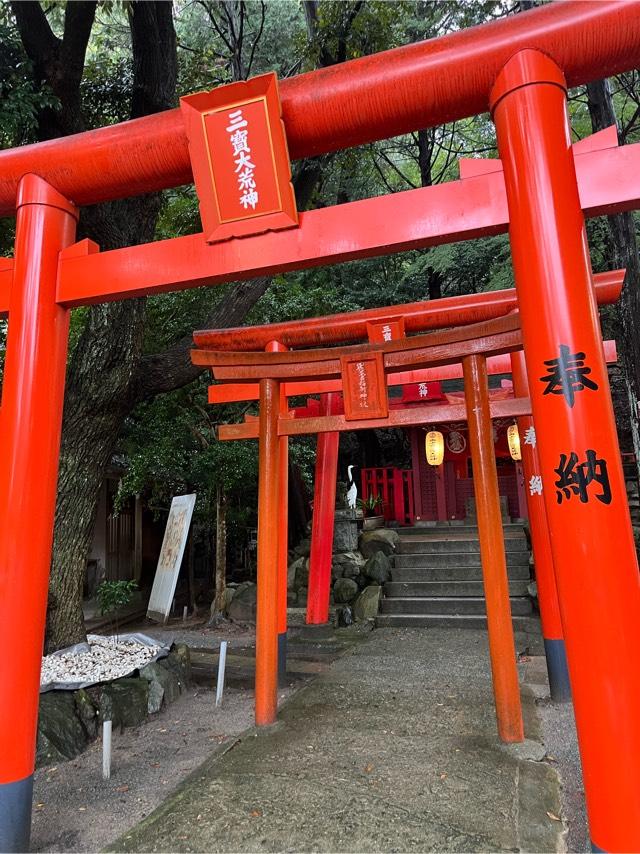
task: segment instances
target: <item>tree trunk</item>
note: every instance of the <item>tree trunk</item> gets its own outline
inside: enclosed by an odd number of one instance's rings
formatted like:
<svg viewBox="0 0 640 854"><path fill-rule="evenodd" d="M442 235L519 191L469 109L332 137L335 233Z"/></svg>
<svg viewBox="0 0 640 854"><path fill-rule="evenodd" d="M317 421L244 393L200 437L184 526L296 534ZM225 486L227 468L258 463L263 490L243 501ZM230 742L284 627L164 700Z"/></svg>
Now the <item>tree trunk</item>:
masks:
<svg viewBox="0 0 640 854"><path fill-rule="evenodd" d="M227 528L226 523L226 517L227 501L226 494L222 486L218 486L216 494L216 537L215 560L215 573L214 578L215 592L211 607L210 622L217 622L223 615L226 586L227 556L226 539Z"/></svg>
<svg viewBox="0 0 640 854"><path fill-rule="evenodd" d="M140 349L144 304L141 300L93 308L88 323L92 332L83 336L69 366L61 448L52 568L50 579L47 630L47 649L51 651L86 639L81 603L86 560L92 541L99 491L127 410L123 404L132 368Z"/></svg>
<svg viewBox="0 0 640 854"><path fill-rule="evenodd" d="M620 360L625 380L629 406L628 419L631 435L631 441L640 474L640 330L637 322L640 317L640 266L633 214L627 212L608 217L614 268L626 268L625 284L618 305ZM597 132L617 123L610 88L607 80L600 80L587 85L588 103L593 132ZM627 420L622 421L618 416L619 424Z"/></svg>
<svg viewBox="0 0 640 854"><path fill-rule="evenodd" d="M145 300L139 299L91 307L68 367L46 635L46 652L82 641L86 638L82 608L82 593L87 557L92 542L100 488L126 418L138 403L193 381L202 371L189 363L190 334L163 353L149 356L141 354L145 322ZM60 109L44 109L38 119L42 139L84 130L80 91L85 52L97 3L93 2L67 3L64 8L65 22L63 39L54 36L40 2L16 2L12 6L23 43L33 65L36 84L46 83L59 99ZM131 118L174 107L177 72L176 40L170 2L159 1L128 4L133 60ZM158 194L82 209L79 237L90 236L105 250L153 241L161 200ZM270 285L270 279L262 277L251 281L233 284L203 325L223 327L240 323ZM327 158L316 158L297 166L295 183L299 209L304 209L317 185Z"/></svg>
<svg viewBox="0 0 640 854"><path fill-rule="evenodd" d="M51 651L86 639L82 609L82 591L87 555L92 541L99 491L125 417L131 409L131 378L140 359L145 321L145 300L138 299L90 307L83 330L68 365L54 538L47 621L46 650ZM171 5L162 1L132 4L130 15L133 55L132 118L167 108L174 104L177 70L176 44ZM160 195L148 196L87 208L82 211L80 227L105 249L152 241L160 205ZM67 17L74 4L68 4L65 13L65 33Z"/></svg>

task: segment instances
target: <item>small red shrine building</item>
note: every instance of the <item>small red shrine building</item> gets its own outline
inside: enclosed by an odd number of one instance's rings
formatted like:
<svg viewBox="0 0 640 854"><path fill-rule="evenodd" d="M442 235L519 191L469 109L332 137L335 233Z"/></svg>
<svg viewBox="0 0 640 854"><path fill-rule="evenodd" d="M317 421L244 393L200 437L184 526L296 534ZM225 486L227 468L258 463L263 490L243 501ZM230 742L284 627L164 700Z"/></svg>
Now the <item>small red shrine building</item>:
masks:
<svg viewBox="0 0 640 854"><path fill-rule="evenodd" d="M405 432L411 449L411 468L387 467L366 467L361 470L360 491L362 499L379 496L381 503L380 512L388 522L411 526L416 522L463 520L474 514L475 503L473 474L467 422L441 424L435 421L422 426L406 428ZM511 458L506 431L514 423L514 419L497 419L493 421L498 482L503 518L526 519L528 515L522 465ZM401 386L401 395L395 399L390 397L391 408L407 408L425 404L459 403L462 399L461 383L454 380L447 380ZM438 430L444 437L444 458L441 465L433 466L428 463L425 452L425 437L428 430ZM502 400L513 396L511 379L495 377L492 384L499 386L490 390L490 400Z"/></svg>
<svg viewBox="0 0 640 854"><path fill-rule="evenodd" d="M458 423L432 424L422 427L412 427L408 431L411 447L414 521L433 521L462 520L473 513L475 502L472 464L467 421ZM511 459L506 432L514 419L498 419L493 422L498 484L503 516L513 518L528 518L522 464ZM405 405L422 404L426 401L458 403L462 398L463 392L449 388L460 384L452 380L441 382L403 386L402 399ZM431 429L441 432L444 438L444 459L440 466L432 466L427 461L425 451L425 433ZM512 382L508 379L501 379L499 387L490 389L490 399L503 399L513 397Z"/></svg>

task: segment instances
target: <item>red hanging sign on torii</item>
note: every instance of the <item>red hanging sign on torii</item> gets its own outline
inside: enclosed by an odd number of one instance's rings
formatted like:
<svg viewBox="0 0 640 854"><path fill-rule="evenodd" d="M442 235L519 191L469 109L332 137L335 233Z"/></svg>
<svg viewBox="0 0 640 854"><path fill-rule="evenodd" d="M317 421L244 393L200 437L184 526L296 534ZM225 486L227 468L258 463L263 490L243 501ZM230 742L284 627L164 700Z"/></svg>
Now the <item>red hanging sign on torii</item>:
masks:
<svg viewBox="0 0 640 854"><path fill-rule="evenodd" d="M299 224L291 177L291 171L275 72L180 99L187 134L194 178L204 232L208 243L295 227Z"/></svg>

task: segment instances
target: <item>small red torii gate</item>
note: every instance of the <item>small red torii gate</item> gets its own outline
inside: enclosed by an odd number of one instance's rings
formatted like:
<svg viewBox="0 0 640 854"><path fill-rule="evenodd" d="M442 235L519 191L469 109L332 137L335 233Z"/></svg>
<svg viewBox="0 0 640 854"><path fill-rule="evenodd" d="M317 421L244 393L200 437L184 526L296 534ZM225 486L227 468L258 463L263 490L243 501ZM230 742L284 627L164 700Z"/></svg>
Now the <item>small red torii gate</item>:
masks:
<svg viewBox="0 0 640 854"><path fill-rule="evenodd" d="M216 380L260 381L260 417L239 425L223 425L218 428L219 438L257 437L259 441L259 479L256 660L256 723L265 725L274 722L277 709L277 683L282 601L286 594L286 566L281 562L283 551L281 502L286 486L280 458L280 442L289 436L310 433L336 434L341 431L468 419L475 476L474 480L489 632L489 641L499 735L506 742L524 740L516 664L491 421L491 417L531 415L529 398L489 401L486 360L488 356L514 352L521 347L520 320L517 312L485 322L385 341L371 329L370 337L375 343L313 349L286 350L276 341L262 351L215 350L217 332L200 332L193 335L200 348L191 352L194 363L210 368ZM462 361L466 404L424 405L408 409L390 409L386 393L388 371L454 364ZM344 414L323 413L300 418L283 407L282 382L297 377L317 380L341 376L344 392ZM327 620L330 580L330 560L328 578L325 566L316 574L314 595L322 596L323 622ZM331 476L335 496L335 472L323 472L323 482ZM332 537L322 537L327 551L331 548ZM392 321L378 324L378 331L391 327Z"/></svg>
<svg viewBox="0 0 640 854"><path fill-rule="evenodd" d="M40 665L52 537L70 307L356 259L509 231L527 371L529 377L548 520L576 715L594 850L640 850L640 689L640 662L634 652L640 606L640 583L591 277L583 217L640 208L640 145L616 147L613 132L571 149L565 89L638 66L640 4L636 0L556 3L499 21L282 82L282 123L291 155L297 158L357 145L490 110L496 129L500 162L464 164L461 181L301 214L296 227L208 245L208 233L102 253L91 241L74 242L78 207L191 182L190 144L183 111L173 111L69 137L0 152L0 215L17 215L14 259L0 261L0 311L10 313L0 420L3 453L0 471L0 644L13 653L0 659L0 848L10 852L28 847Z"/></svg>
<svg viewBox="0 0 640 854"><path fill-rule="evenodd" d="M277 582L266 573L266 584L275 584L277 604L278 668L281 677L286 673L287 593L287 502L288 436L293 433L291 418L299 419L296 433L317 432L316 473L306 623L311 626L328 624L339 430L372 427L407 426L442 420L460 420L464 409L429 405L387 421L374 418L364 426L347 422L336 392L343 393L343 379L326 379L281 381L279 423L278 503L281 508L278 531ZM448 326L469 320L469 302L478 302L477 295L452 297L437 302L393 306L278 324L279 338L301 347L311 345L328 330L334 343L351 343L366 336L371 344L404 337L405 315L411 316L414 332ZM571 698L548 529L541 493L533 492L526 496L532 520L531 533L536 566L544 643L552 699L563 702ZM265 351L286 349L272 340L275 324L196 332L193 339L204 349L232 351L239 365L244 351L263 344ZM463 365L455 362L437 367L387 372L385 378L388 387L464 377ZM513 373L515 388L522 399L530 395L520 351L510 354L490 356L486 359L487 374ZM260 400L260 385L248 382L226 382L209 386L209 403ZM593 276L598 304L618 301L624 277L624 270ZM523 442L522 451L526 482L539 475L540 468L535 445L524 441L527 429L533 426L532 419L523 413L518 420ZM218 426L218 439L259 439L258 417L245 414L245 424ZM498 318L511 303L512 291L493 292L492 306L484 307ZM320 393L312 411L308 407L289 411L287 397ZM218 359L196 351L193 360L214 369ZM616 362L617 355L614 341L604 342L606 361ZM401 409L403 405L389 401L389 409ZM493 406L492 417L499 416L500 404ZM304 350L293 357L304 362ZM477 487L484 502L483 483ZM275 691L275 676L271 673L271 683ZM261 659L258 669L266 665ZM491 510L499 516L499 508Z"/></svg>

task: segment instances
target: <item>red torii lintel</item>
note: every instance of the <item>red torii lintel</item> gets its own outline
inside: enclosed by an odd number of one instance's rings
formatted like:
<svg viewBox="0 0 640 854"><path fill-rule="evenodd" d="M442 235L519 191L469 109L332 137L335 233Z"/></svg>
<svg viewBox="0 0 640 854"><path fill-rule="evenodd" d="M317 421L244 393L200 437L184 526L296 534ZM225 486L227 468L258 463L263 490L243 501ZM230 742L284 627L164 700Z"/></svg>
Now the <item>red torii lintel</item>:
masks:
<svg viewBox="0 0 640 854"><path fill-rule="evenodd" d="M487 111L490 90L501 68L517 51L534 46L548 55L563 69L570 87L637 67L637 47L640 42L640 18L638 1L586 2L553 4L432 40L408 45L281 81L280 88L284 122L291 156L295 159L354 146L475 115ZM192 183L192 176L186 134L180 110L176 109L96 130L0 152L0 216L14 212L19 177L33 170L80 206Z"/></svg>

